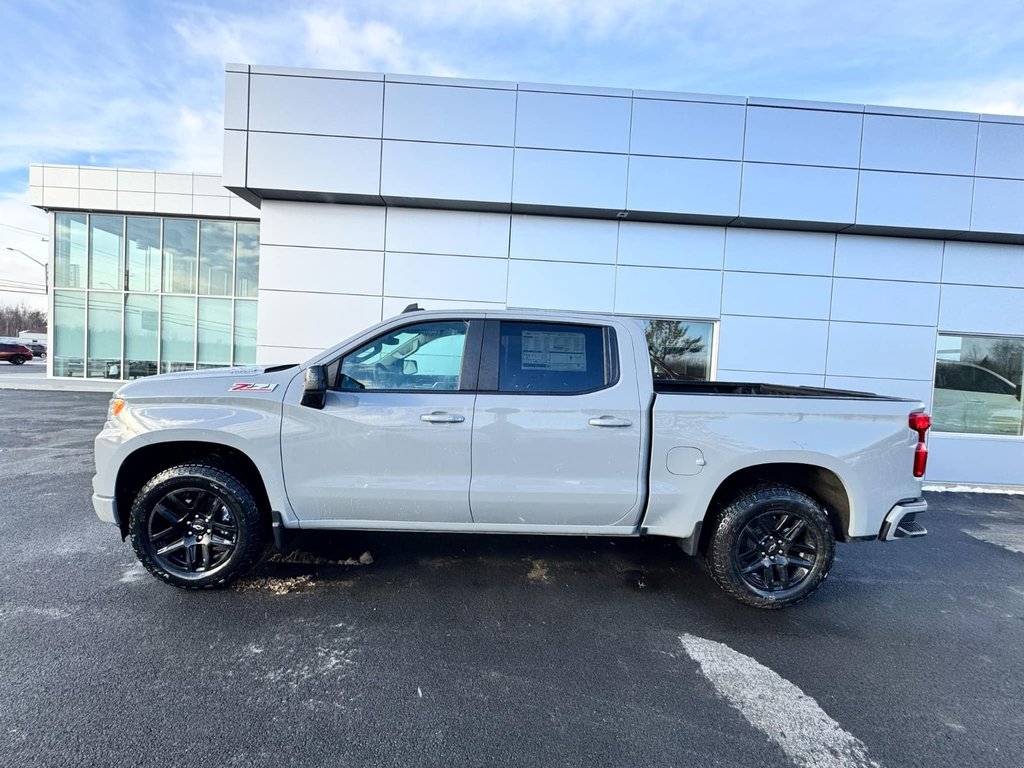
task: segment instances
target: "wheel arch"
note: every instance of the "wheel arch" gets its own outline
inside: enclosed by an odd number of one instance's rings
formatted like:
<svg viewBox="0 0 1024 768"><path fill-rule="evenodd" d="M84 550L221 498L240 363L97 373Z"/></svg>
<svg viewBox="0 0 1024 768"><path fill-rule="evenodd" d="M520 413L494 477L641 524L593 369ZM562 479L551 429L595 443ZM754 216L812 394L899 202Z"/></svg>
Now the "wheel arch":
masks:
<svg viewBox="0 0 1024 768"><path fill-rule="evenodd" d="M163 470L183 464L205 463L216 467L234 475L247 486L255 499L269 531L271 523L271 504L265 482L256 464L247 453L235 447L220 443L191 440L177 440L167 442L153 443L141 446L127 456L120 465L115 483L115 500L122 539L127 538L131 507L138 493L149 480Z"/></svg>
<svg viewBox="0 0 1024 768"><path fill-rule="evenodd" d="M850 541L849 533L851 518L851 495L840 476L832 470L816 464L793 462L772 462L744 467L727 476L719 485L707 506L699 534L698 551L705 552L714 527L714 518L727 503L744 490L758 485L773 484L787 485L806 494L822 505L832 525L836 541Z"/></svg>

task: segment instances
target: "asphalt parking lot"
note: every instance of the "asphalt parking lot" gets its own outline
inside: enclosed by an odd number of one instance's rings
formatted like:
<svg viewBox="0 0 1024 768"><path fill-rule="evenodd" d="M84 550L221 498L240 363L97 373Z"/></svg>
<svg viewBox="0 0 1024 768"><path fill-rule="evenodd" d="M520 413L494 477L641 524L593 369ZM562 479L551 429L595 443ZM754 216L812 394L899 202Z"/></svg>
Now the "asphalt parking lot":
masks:
<svg viewBox="0 0 1024 768"><path fill-rule="evenodd" d="M809 602L780 613L743 608L715 588L699 564L663 541L447 535L307 534L290 558L267 562L227 591L193 594L166 587L143 572L115 530L95 519L90 505L91 443L104 418L107 394L4 390L0 392L0 543L0 753L4 764L24 766L410 766L415 765L644 766L1019 766L1024 764L1024 496L931 493L927 537L916 541L842 546L830 580ZM367 551L373 563L344 565Z"/></svg>

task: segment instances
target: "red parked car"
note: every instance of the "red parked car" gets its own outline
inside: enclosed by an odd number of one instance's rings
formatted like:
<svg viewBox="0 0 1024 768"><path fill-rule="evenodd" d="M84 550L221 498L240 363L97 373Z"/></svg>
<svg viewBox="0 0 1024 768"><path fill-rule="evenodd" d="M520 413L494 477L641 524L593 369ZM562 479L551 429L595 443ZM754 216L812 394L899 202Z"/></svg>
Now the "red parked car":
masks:
<svg viewBox="0 0 1024 768"><path fill-rule="evenodd" d="M10 343L0 343L0 361L7 361L14 365L21 365L28 360L32 360L33 356L32 351L23 345Z"/></svg>

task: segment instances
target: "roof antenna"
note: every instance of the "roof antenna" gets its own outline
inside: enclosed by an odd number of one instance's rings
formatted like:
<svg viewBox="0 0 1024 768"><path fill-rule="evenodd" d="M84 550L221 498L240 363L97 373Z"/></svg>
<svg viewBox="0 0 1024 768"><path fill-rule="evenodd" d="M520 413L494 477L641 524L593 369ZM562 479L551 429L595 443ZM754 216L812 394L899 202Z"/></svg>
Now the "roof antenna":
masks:
<svg viewBox="0 0 1024 768"><path fill-rule="evenodd" d="M405 307L405 308L402 312L402 314L419 311L425 311L416 303L412 303Z"/></svg>

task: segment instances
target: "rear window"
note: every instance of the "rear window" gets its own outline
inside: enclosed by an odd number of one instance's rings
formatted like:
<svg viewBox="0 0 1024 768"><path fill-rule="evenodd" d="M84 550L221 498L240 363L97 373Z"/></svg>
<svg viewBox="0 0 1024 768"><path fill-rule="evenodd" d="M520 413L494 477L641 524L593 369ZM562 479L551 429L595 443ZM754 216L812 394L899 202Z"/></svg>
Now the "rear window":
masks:
<svg viewBox="0 0 1024 768"><path fill-rule="evenodd" d="M498 390L502 392L569 394L598 390L613 383L610 344L606 344L606 335L612 331L602 327L585 325L503 321L501 325L498 376Z"/></svg>

